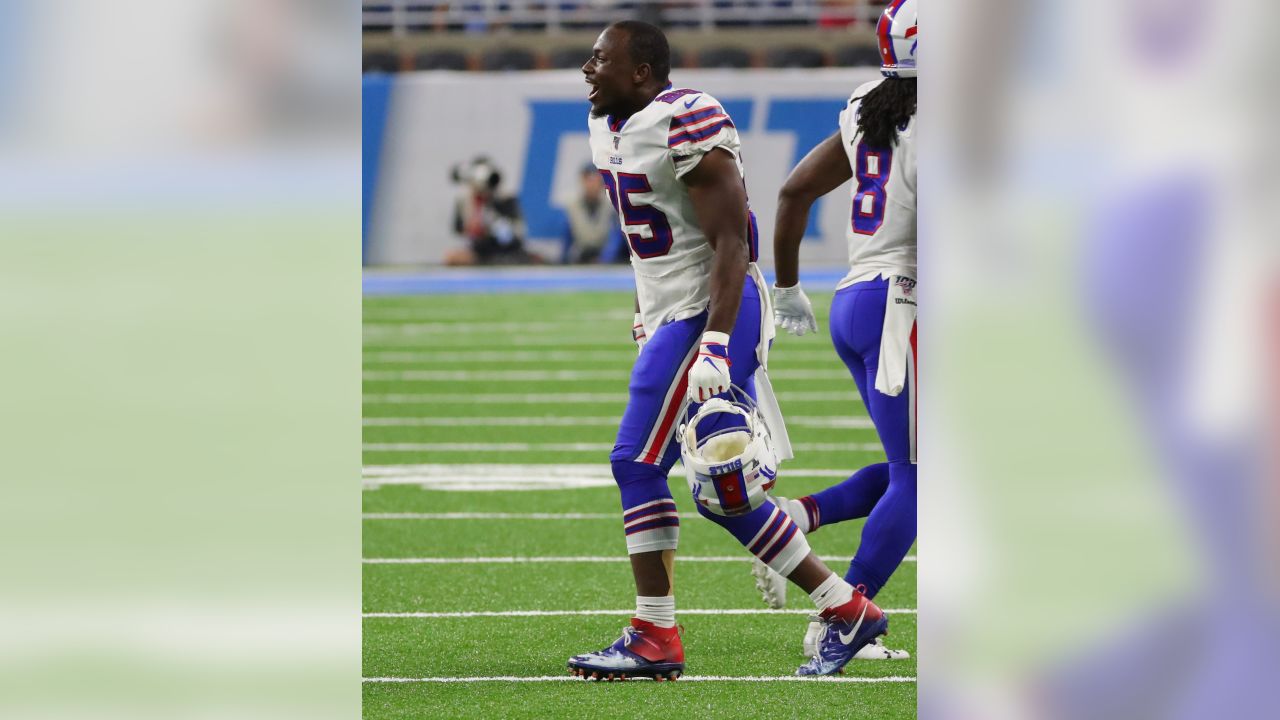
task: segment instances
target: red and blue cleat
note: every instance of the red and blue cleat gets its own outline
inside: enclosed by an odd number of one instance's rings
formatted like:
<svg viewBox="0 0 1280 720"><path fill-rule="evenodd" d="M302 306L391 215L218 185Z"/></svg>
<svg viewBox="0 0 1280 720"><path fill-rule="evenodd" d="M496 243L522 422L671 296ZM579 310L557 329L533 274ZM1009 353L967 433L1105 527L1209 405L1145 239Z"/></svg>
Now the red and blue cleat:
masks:
<svg viewBox="0 0 1280 720"><path fill-rule="evenodd" d="M855 591L853 599L843 605L823 611L820 616L822 624L815 657L796 671L797 675L806 676L829 675L839 673L858 651L879 636L887 634L888 620L881 609L863 595Z"/></svg>
<svg viewBox="0 0 1280 720"><path fill-rule="evenodd" d="M648 678L658 681L675 680L683 673L684 665L683 649L678 628L660 628L648 622L633 618L630 625L624 628L622 636L610 646L599 651L575 656L567 662L570 674L590 680L626 680L636 678Z"/></svg>

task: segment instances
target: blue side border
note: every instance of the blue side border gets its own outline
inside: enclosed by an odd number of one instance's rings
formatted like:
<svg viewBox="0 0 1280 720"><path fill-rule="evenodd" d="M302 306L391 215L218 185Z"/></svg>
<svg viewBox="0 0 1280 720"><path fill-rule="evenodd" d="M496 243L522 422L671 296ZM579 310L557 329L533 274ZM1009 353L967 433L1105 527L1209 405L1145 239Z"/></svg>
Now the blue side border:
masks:
<svg viewBox="0 0 1280 720"><path fill-rule="evenodd" d="M369 230L380 167L380 159L393 82L393 76L380 73L363 74L362 96L362 264L368 264Z"/></svg>

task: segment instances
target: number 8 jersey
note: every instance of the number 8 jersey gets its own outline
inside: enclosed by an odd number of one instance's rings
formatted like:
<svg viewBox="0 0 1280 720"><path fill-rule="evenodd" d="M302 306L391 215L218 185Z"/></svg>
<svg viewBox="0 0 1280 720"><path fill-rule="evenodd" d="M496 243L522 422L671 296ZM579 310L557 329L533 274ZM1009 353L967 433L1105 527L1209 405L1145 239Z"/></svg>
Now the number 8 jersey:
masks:
<svg viewBox="0 0 1280 720"><path fill-rule="evenodd" d="M683 177L697 165L703 155L719 147L733 154L741 175L740 138L730 117L716 99L697 90L669 89L658 95L648 106L622 122L609 117L590 117L588 121L593 162L600 172L630 247L631 262L636 276L637 297L645 328L650 335L664 323L696 316L709 306L709 279L713 250L701 229ZM758 256L758 232L753 214L744 219L752 263Z"/></svg>
<svg viewBox="0 0 1280 720"><path fill-rule="evenodd" d="M838 288L879 277L904 276L916 279L917 257L915 117L898 130L896 144L889 148L872 148L863 143L857 124L857 115L863 98L884 79L864 84L854 92L839 119L841 138L853 172L851 213L846 231L850 272L839 284Z"/></svg>

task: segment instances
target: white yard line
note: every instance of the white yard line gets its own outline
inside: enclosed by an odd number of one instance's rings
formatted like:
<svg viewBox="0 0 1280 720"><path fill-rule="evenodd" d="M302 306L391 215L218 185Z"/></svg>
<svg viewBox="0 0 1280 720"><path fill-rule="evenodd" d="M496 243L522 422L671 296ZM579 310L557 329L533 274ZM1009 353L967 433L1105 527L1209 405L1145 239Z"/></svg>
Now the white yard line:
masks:
<svg viewBox="0 0 1280 720"><path fill-rule="evenodd" d="M426 612L374 612L362 613L362 619L435 619L493 617L546 617L569 616L632 616L635 612L634 608L611 610L526 610L492 611ZM728 615L732 616L747 615L805 615L813 613L813 609L802 609L733 608L729 609L677 609L677 615ZM917 608L890 608L881 610L888 615L917 615Z"/></svg>
<svg viewBox="0 0 1280 720"><path fill-rule="evenodd" d="M785 676L709 676L683 675L675 682L798 682L875 684L886 683L915 683L917 678L910 676L883 676L879 677L839 676L826 676L804 677L791 675ZM362 683L466 683L499 682L535 683L546 682L587 682L581 678L565 675L553 676L500 676L474 677L451 676L411 678L407 677L372 677L362 678Z"/></svg>
<svg viewBox="0 0 1280 720"><path fill-rule="evenodd" d="M367 381L428 382L554 382L592 380L613 380L624 383L630 376L630 371L624 367L619 369L591 370L572 369L554 370L440 370L363 371L363 379ZM779 369L770 371L770 378L774 380L845 380L849 377L846 371L831 369Z"/></svg>
<svg viewBox="0 0 1280 720"><path fill-rule="evenodd" d="M362 558L362 564L417 564L440 565L489 564L534 564L557 563L630 563L628 556L535 556L531 557L433 557L411 558ZM695 556L677 555L677 562L727 563L748 562L754 558L747 554L727 556ZM850 557L825 555L818 558L824 562L848 562ZM903 562L916 562L916 556L910 554L904 558ZM681 517L697 515L693 513L681 513ZM619 515L613 515L612 519L619 519Z"/></svg>
<svg viewBox="0 0 1280 720"><path fill-rule="evenodd" d="M362 469L362 483L365 490L373 490L389 485L410 485L432 490L453 491L517 491L606 487L615 486L610 467L603 463L561 463L557 464L435 464L369 465ZM850 473L850 469L789 469L785 471L787 478L847 478ZM683 477L684 469L678 465L670 470L670 476Z"/></svg>
<svg viewBox="0 0 1280 720"><path fill-rule="evenodd" d="M625 403L629 396L624 392L606 393L502 393L482 394L460 393L417 393L363 394L363 402L371 404L407 404L414 405L453 404L544 404L559 405L574 404ZM851 407L860 406L861 401L854 393L837 391L781 391L776 394L781 402L837 403Z"/></svg>
<svg viewBox="0 0 1280 720"><path fill-rule="evenodd" d="M536 363L559 362L584 363L594 361L612 361L630 363L634 361L637 353L633 347L622 346L615 350L572 351L562 350L470 350L465 349L442 351L383 351L365 350L363 357L364 363L385 364L500 362L506 363L529 362ZM780 360L775 350L775 361L784 364L794 361L834 361L834 352L828 349L819 352L787 350Z"/></svg>
<svg viewBox="0 0 1280 720"><path fill-rule="evenodd" d="M552 333L573 335L577 329L590 331L591 327L576 319L567 319L563 321L494 321L367 323L363 328L365 336L444 334L452 335L484 333L512 333L517 332L536 333Z"/></svg>
<svg viewBox="0 0 1280 720"><path fill-rule="evenodd" d="M414 336L384 335L374 338L365 337L363 346L366 351L387 348L418 348L438 350L445 348L500 351L512 347L552 347L557 349L578 348L601 350L616 350L634 347L628 335L624 334L614 340L601 341L598 337L591 339L558 335L511 335L485 338L486 342L478 342L479 338L444 336Z"/></svg>
<svg viewBox="0 0 1280 720"><path fill-rule="evenodd" d="M525 513L479 512L425 513L404 512L406 513L364 513L361 519L368 520L613 520L617 521L622 519L622 512L606 513ZM678 513L678 517L691 519L699 517L697 513L691 512Z"/></svg>
<svg viewBox="0 0 1280 720"><path fill-rule="evenodd" d="M450 324L468 324L492 320L492 314L469 313L462 311L433 311L423 308L379 308L366 310L361 317L365 323L405 323L434 322ZM632 321L633 311L629 309L619 310L588 312L574 315L572 321L566 321L566 324L581 325L584 321L615 320Z"/></svg>
<svg viewBox="0 0 1280 720"><path fill-rule="evenodd" d="M491 416L437 417L365 417L362 425L374 427L451 427L455 426L480 427L566 426L597 427L617 427L621 418L610 416L513 416L507 417ZM870 417L860 416L836 417L812 416L790 416L786 418L787 426L841 429L875 429Z"/></svg>
<svg viewBox="0 0 1280 720"><path fill-rule="evenodd" d="M609 452L614 448L613 443L531 443L508 442L504 443L363 443L363 450L367 452L472 452L476 453L495 452ZM883 450L879 443L793 443L792 447L796 452L825 451L843 452L848 451L871 452Z"/></svg>

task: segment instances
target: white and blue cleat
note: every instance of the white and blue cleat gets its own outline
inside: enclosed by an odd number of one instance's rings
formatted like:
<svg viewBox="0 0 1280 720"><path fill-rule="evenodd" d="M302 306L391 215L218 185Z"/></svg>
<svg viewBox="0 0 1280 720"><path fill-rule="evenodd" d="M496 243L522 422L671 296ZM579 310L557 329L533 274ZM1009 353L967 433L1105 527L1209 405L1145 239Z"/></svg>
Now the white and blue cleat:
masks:
<svg viewBox="0 0 1280 720"><path fill-rule="evenodd" d="M889 619L874 603L857 593L851 601L841 606L824 611L820 616L821 628L816 645L816 654L795 672L801 676L816 676L837 674L865 647L874 642L876 638L887 633Z"/></svg>

